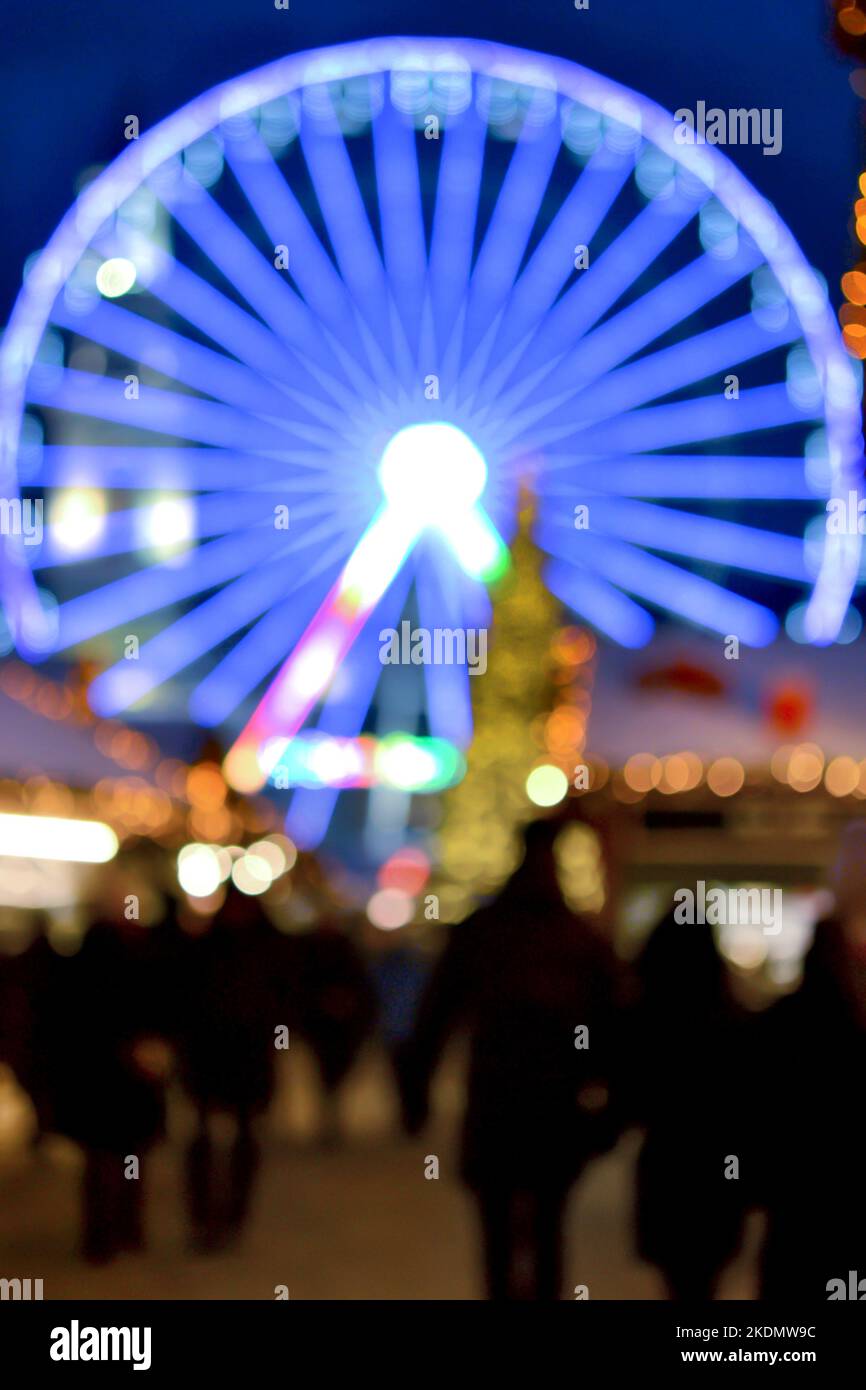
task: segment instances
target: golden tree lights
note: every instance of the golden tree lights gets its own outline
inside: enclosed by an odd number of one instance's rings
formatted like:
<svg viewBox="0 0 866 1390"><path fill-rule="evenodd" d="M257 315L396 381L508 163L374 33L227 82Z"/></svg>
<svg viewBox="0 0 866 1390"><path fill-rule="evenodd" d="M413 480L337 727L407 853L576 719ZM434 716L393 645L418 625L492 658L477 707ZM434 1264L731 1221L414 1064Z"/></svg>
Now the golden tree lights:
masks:
<svg viewBox="0 0 866 1390"><path fill-rule="evenodd" d="M488 673L473 683L475 736L468 754L466 777L443 797L443 817L438 839L440 873L434 887L439 896L442 919L459 922L481 897L496 891L515 868L520 858L520 828L543 808L559 803L573 787L583 754L590 703L595 640L583 629L560 627L559 606L542 581L539 554L528 535L532 508L524 505L513 550L511 571L496 592Z"/></svg>

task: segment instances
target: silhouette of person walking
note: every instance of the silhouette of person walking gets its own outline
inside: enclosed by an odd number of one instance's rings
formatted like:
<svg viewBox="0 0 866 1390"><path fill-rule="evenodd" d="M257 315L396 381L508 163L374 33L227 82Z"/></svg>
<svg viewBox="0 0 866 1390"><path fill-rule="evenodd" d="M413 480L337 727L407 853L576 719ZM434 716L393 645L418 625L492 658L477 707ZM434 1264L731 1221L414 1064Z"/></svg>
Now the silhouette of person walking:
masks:
<svg viewBox="0 0 866 1390"><path fill-rule="evenodd" d="M77 954L61 964L64 990L55 990L53 1027L40 1033L40 1045L51 1053L47 1069L54 1095L52 1123L57 1130L79 1143L85 1151L82 1254L91 1262L105 1262L123 1251L138 1251L143 1247L144 1173L146 1152L164 1132L164 1055L156 1038L151 1016L153 979L147 929L124 915L125 882L121 860L103 872L98 913Z"/></svg>
<svg viewBox="0 0 866 1390"><path fill-rule="evenodd" d="M327 1146L337 1143L340 1137L337 1108L339 1090L357 1059L363 1044L373 1031L376 1014L375 993L362 956L352 940L325 913L311 930L295 937L292 942L297 972L298 1027L312 1048L322 1087L322 1143Z"/></svg>
<svg viewBox="0 0 866 1390"><path fill-rule="evenodd" d="M768 1227L761 1272L761 1298L768 1299L851 1297L850 1274L866 1280L866 1205L863 1198L863 1171L866 1154L866 1115L861 1094L866 1070L866 822L855 822L845 829L833 878L835 914L817 925L799 990L775 1004L757 1023L761 1041L756 1050L756 1156L761 1166L760 1201L767 1207Z"/></svg>
<svg viewBox="0 0 866 1390"><path fill-rule="evenodd" d="M462 1139L461 1175L477 1200L481 1224L488 1296L498 1300L553 1300L561 1296L562 1226L569 1191L588 1159L611 1141L602 1096L609 1080L614 982L613 962L602 942L564 905L557 882L553 849L558 824L539 821L526 828L524 860L496 901L450 931L448 944L433 972L420 1004L415 1030L403 1055L404 1118L411 1133L425 1123L429 1082L448 1037L461 1025L468 1028L471 1048L467 1100Z"/></svg>
<svg viewBox="0 0 866 1390"><path fill-rule="evenodd" d="M743 1093L742 1028L726 985L725 967L717 952L710 926L678 923L671 912L654 930L636 967L641 993L629 1023L628 1074L632 1117L646 1129L637 1167L637 1242L639 1255L662 1270L671 1299L705 1301L713 1297L722 1267L735 1254L741 1235L743 1206L741 1181L728 1160L742 1156L743 1142L739 1096Z"/></svg>
<svg viewBox="0 0 866 1390"><path fill-rule="evenodd" d="M267 1109L273 1094L275 1073L275 1029L284 1022L277 935L256 901L231 888L222 907L205 930L187 944L186 954L184 1006L179 1025L182 1075L196 1111L196 1131L186 1154L186 1196L194 1247L203 1252L217 1250L239 1235L247 1217L259 1164L259 1148L254 1125L257 1115ZM212 1133L212 1119L219 1114L230 1116L234 1132L224 1166Z"/></svg>

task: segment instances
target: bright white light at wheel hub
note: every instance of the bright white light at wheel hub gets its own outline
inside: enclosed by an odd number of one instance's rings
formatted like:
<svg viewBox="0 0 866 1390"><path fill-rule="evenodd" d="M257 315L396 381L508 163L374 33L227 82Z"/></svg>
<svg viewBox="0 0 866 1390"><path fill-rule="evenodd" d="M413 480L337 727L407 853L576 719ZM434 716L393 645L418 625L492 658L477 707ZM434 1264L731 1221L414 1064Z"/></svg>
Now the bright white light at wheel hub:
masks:
<svg viewBox="0 0 866 1390"><path fill-rule="evenodd" d="M487 480L487 466L483 456L468 436L456 426L443 422L409 425L394 435L384 450L379 467L379 479L389 503L401 511L423 519L426 524L446 525L458 514L468 512L480 498Z"/></svg>

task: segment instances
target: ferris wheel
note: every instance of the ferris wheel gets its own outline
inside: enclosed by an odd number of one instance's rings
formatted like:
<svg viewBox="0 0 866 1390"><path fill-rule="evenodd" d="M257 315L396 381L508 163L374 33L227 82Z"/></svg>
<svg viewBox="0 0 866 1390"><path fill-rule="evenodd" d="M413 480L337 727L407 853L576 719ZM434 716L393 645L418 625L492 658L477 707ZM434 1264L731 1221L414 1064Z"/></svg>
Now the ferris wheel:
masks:
<svg viewBox="0 0 866 1390"><path fill-rule="evenodd" d="M628 647L649 642L659 612L759 647L777 635L779 604L745 595L743 575L795 591L807 640L835 641L859 573L859 535L827 534L825 501L858 490L862 448L858 376L840 341L825 289L777 214L718 147L678 144L673 117L645 97L569 61L480 41L390 38L288 56L210 90L135 139L87 185L27 273L0 349L0 460L5 498L47 506L41 542L12 526L3 538L2 599L16 648L31 660L97 642L105 667L90 689L96 712L117 715L192 672L187 710L199 724L239 730L226 770L242 790L262 785L303 730L333 737L348 758L382 678L379 632L397 628L410 595L420 628L458 630L487 625L489 582L506 569L522 490L531 489L549 588L583 621ZM425 666L425 721L432 740L465 747L471 734L470 683L465 666Z"/></svg>

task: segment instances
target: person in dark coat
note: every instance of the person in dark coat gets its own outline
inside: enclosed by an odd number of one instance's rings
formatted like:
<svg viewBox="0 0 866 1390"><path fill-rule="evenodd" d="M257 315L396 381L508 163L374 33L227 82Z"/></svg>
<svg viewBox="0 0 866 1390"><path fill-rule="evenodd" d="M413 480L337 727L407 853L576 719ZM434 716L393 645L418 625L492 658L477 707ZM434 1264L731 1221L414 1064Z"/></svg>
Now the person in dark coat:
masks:
<svg viewBox="0 0 866 1390"><path fill-rule="evenodd" d="M468 1029L471 1047L466 1111L463 1125L461 1175L477 1200L481 1222L488 1294L492 1300L553 1300L561 1295L563 1217L569 1192L589 1158L609 1145L615 1135L606 1101L612 1064L615 982L613 959L600 939L565 907L557 882L553 849L557 823L537 822L527 828L524 860L496 901L450 931L448 943L430 978L402 1064L405 1118L409 1132L418 1132L426 1117L429 1082L447 1040L461 1024Z"/></svg>
<svg viewBox="0 0 866 1390"><path fill-rule="evenodd" d="M303 933L294 939L297 973L298 1026L312 1050L320 1077L323 1099L322 1141L327 1145L339 1138L336 1108L338 1092L374 1027L377 1011L374 988L361 955L351 938L326 917L322 917L313 930Z"/></svg>
<svg viewBox="0 0 866 1390"><path fill-rule="evenodd" d="M52 1040L63 1005L64 983L64 960L53 950L47 935L47 920L43 913L36 913L28 927L28 941L22 950L12 928L7 930L7 946L10 939L19 949L0 954L0 1059L9 1065L18 1083L27 1094L33 1107L36 1123L33 1139L34 1144L53 1129L54 1099Z"/></svg>
<svg viewBox="0 0 866 1390"><path fill-rule="evenodd" d="M248 1215L259 1162L259 1147L255 1132L255 1118L267 1109L273 1096L278 1029L286 1026L278 935L255 899L230 888L222 907L200 935L189 941L185 950L183 1011L179 1024L179 1045L182 1076L196 1111L196 1130L186 1155L186 1194L194 1248L206 1252L222 1247L240 1234ZM234 1133L224 1173L210 1123L219 1114L231 1117Z"/></svg>
<svg viewBox="0 0 866 1390"><path fill-rule="evenodd" d="M739 1172L745 1161L744 1119L740 1098L745 1090L744 1027L727 989L725 967L717 952L709 925L678 923L671 913L654 930L637 965L640 998L630 1017L627 1075L631 1096L631 1117L646 1129L637 1167L637 1248L642 1258L662 1270L671 1299L701 1301L713 1298L720 1273L739 1247L745 1204L744 1193L749 1174Z"/></svg>
<svg viewBox="0 0 866 1390"><path fill-rule="evenodd" d="M154 978L150 970L148 930L124 916L123 884L108 870L99 918L91 925L77 954L61 964L50 1024L40 1030L39 1049L48 1053L47 1072L53 1092L51 1126L84 1147L85 1157L83 1192L83 1256L93 1262L103 1262L122 1252L143 1248L145 1154L164 1133L164 1060L150 1015Z"/></svg>
<svg viewBox="0 0 866 1390"><path fill-rule="evenodd" d="M404 1052L412 1031L419 1004L430 973L430 960L403 932L385 932L371 927L369 974L375 991L378 1013L378 1034L389 1062L393 1078L399 1095Z"/></svg>
<svg viewBox="0 0 866 1390"><path fill-rule="evenodd" d="M760 1018L754 1052L756 1155L761 1167L760 1201L767 1211L767 1236L761 1262L761 1297L769 1301L866 1296L866 1200L863 1195L866 1160L866 1108L862 1099L866 1070L866 824L858 822L846 830L835 874L836 914L817 925L799 990L778 1002Z"/></svg>

